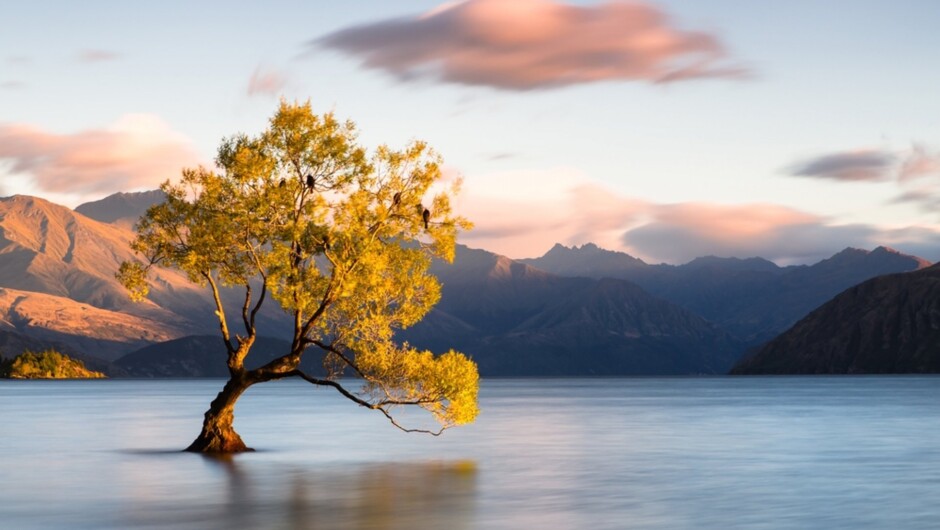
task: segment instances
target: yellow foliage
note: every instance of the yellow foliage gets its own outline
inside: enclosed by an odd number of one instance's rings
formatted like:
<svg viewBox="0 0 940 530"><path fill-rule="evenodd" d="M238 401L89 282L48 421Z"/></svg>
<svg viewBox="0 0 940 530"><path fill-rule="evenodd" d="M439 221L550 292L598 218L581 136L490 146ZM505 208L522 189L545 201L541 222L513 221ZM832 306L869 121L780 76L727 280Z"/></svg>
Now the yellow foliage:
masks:
<svg viewBox="0 0 940 530"><path fill-rule="evenodd" d="M315 343L325 348L331 374L350 369L367 378L366 392L378 401L414 402L432 413L445 426L467 423L477 415L477 366L464 355L452 351L438 357L393 343L394 332L419 322L440 298L440 283L428 272L433 259L453 260L458 230L469 229L471 223L452 213L450 197L457 189L439 191L441 159L424 142L414 141L399 151L383 145L370 154L359 144L354 123L337 119L332 113L314 114L309 103L281 103L265 131L256 136L236 135L221 142L214 168L184 169L179 184L164 183L167 202L152 207L140 221L133 248L144 257L144 263L123 264L118 276L135 299L147 295L146 271L154 265L182 269L192 281L212 289L223 336L229 344L227 313L217 293L220 286L240 286L246 290L245 304L240 310L248 347L256 332L252 312L261 298L250 286L261 284L263 292L294 319L293 346L278 363L251 375L261 379L278 377L296 368L304 349ZM236 354L231 348L229 367L243 371L244 352Z"/></svg>

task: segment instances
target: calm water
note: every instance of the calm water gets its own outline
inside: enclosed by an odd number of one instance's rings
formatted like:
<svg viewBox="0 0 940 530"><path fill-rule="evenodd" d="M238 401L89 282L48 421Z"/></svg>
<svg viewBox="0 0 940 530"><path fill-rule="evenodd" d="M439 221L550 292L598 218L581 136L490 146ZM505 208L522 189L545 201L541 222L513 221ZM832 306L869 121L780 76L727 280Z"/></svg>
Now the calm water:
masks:
<svg viewBox="0 0 940 530"><path fill-rule="evenodd" d="M801 528L937 528L940 518L940 377L864 377L858 378L674 378L583 380L487 380L481 390L482 415L475 425L449 431L440 438L400 433L375 413L358 408L329 391L293 381L254 386L238 405L236 425L245 440L260 451L221 460L177 452L194 438L207 404L222 385L222 381L0 381L0 528L293 528L412 529Z"/></svg>

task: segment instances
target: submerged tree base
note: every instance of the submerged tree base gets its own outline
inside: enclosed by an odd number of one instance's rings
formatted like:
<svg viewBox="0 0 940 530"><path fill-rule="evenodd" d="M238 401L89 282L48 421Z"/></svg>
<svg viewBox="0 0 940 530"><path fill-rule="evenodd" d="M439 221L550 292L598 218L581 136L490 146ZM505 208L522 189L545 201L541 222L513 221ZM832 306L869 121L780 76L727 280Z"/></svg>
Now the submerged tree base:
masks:
<svg viewBox="0 0 940 530"><path fill-rule="evenodd" d="M231 453L250 452L255 450L253 448L247 447L239 435L234 430L227 433L202 433L184 451L188 452L207 453Z"/></svg>
<svg viewBox="0 0 940 530"><path fill-rule="evenodd" d="M253 451L253 449L247 447L240 436L235 430L233 425L234 415L234 406L237 399L251 384L243 377L233 377L226 384L211 404L205 415L201 433L184 451L203 453L235 453Z"/></svg>

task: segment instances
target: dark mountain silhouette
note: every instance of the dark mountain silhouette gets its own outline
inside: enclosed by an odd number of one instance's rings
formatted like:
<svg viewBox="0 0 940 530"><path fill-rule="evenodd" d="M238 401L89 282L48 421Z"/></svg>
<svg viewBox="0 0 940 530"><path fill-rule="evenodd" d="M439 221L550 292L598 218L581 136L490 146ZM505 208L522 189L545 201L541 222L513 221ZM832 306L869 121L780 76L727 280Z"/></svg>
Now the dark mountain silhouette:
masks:
<svg viewBox="0 0 940 530"><path fill-rule="evenodd" d="M877 277L846 290L801 320L790 329L738 364L732 374L795 374L940 373L940 264L917 271Z"/></svg>
<svg viewBox="0 0 940 530"><path fill-rule="evenodd" d="M722 258L711 256L698 258L684 265L649 265L626 254L604 250L592 245L568 248L557 244L544 257L520 261L552 272L574 276L622 278L632 281L652 294L677 304L717 324L747 343L756 345L767 341L786 329L809 312L848 287L879 275L916 270L930 264L924 260L883 247L870 251L848 248L827 259L813 265L781 267L763 258Z"/></svg>
<svg viewBox="0 0 940 530"><path fill-rule="evenodd" d="M492 253L459 246L454 265L436 264L433 271L443 283L442 299L429 316L413 328L401 332L399 336L415 345L436 350L455 348L472 355L484 375L602 375L724 373L742 351L742 345L716 326L680 307L652 296L630 282L611 279L567 278L554 275Z"/></svg>

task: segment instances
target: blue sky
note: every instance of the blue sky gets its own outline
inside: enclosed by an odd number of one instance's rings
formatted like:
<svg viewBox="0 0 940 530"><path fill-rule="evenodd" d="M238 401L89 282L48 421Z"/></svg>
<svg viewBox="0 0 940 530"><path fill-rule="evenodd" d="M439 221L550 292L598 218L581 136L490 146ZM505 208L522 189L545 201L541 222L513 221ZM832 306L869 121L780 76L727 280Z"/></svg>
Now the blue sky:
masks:
<svg viewBox="0 0 940 530"><path fill-rule="evenodd" d="M359 123L363 143L400 145L415 137L426 140L444 156L448 175L465 179L458 207L478 228L462 237L464 243L517 257L539 256L556 242L572 245L593 242L656 262L682 262L698 255L763 256L781 263L814 262L843 248L887 245L934 260L940 259L940 112L940 8L932 1L748 2L743 1L557 2L549 0L473 0L463 3L413 1L297 2L10 2L0 9L0 195L26 192L72 206L113 192L153 188L185 165L209 163L222 136L261 130L280 98L310 100L318 111L332 110Z"/></svg>

